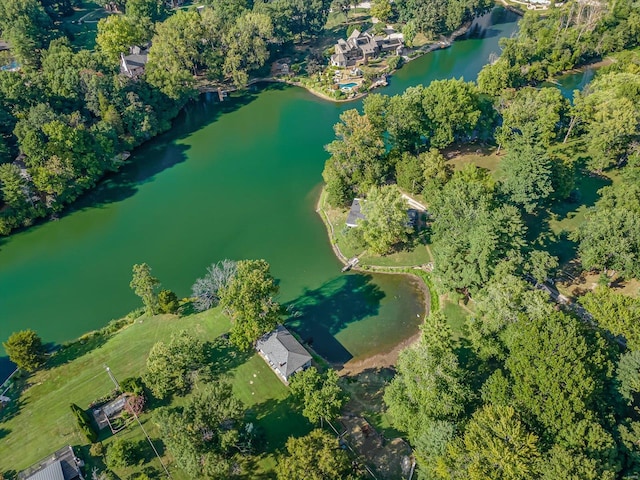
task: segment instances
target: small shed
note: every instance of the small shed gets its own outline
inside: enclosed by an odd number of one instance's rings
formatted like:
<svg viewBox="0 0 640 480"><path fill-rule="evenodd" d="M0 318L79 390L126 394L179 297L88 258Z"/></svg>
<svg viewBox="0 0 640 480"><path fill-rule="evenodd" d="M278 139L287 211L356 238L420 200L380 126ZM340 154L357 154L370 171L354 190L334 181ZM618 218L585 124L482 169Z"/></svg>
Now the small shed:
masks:
<svg viewBox="0 0 640 480"><path fill-rule="evenodd" d="M362 199L354 198L349 213L347 217L346 224L349 227L357 227L358 220L364 220L365 218L364 214L362 213L361 208L363 201Z"/></svg>
<svg viewBox="0 0 640 480"><path fill-rule="evenodd" d="M291 376L295 373L311 366L312 357L308 352L293 336L284 326L280 325L274 330L266 334L257 341L256 349L260 355L270 366L277 375L287 384Z"/></svg>

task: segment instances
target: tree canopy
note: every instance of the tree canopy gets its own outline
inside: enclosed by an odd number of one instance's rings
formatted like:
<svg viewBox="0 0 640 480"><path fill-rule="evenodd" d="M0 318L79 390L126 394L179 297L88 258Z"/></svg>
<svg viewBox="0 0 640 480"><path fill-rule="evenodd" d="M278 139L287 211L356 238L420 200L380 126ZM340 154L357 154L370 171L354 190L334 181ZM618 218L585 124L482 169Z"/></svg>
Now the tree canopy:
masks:
<svg viewBox="0 0 640 480"><path fill-rule="evenodd" d="M303 437L290 437L286 444L287 454L280 457L276 469L278 480L287 480L293 478L303 478L311 480L347 480L356 478L352 471L351 462L346 452L339 448L336 438L324 430L316 429Z"/></svg>
<svg viewBox="0 0 640 480"><path fill-rule="evenodd" d="M232 321L230 339L240 350L247 350L264 334L275 328L281 315L281 308L274 298L280 290L270 271L270 265L264 260L244 260L237 263L235 274L225 287L218 290L221 305Z"/></svg>
<svg viewBox="0 0 640 480"><path fill-rule="evenodd" d="M156 343L152 348L146 361L147 371L144 376L145 383L156 397L164 398L172 394L183 394L189 391L194 381L194 374L204 367L206 363L205 343L200 339L191 335L186 330L172 336L170 342L166 343L161 341Z"/></svg>
<svg viewBox="0 0 640 480"><path fill-rule="evenodd" d="M363 237L370 251L377 254L385 254L390 252L394 246L407 242L409 230L408 226L407 205L401 194L395 186L387 186L377 187L373 186L369 192L366 200L362 206L362 212L365 218L357 228L361 228L363 232Z"/></svg>
<svg viewBox="0 0 640 480"><path fill-rule="evenodd" d="M323 419L332 420L338 416L340 411L346 400L346 396L342 391L338 384L338 376L336 371L332 369L328 369L326 373L320 374L314 366L297 373L293 376L290 382L290 387L293 395L302 401L303 407L302 413L306 417L313 423L317 423Z"/></svg>
<svg viewBox="0 0 640 480"><path fill-rule="evenodd" d="M44 363L44 351L41 339L34 330L28 329L14 333L8 338L6 342L3 342L3 346L10 360L20 368L28 372L34 371Z"/></svg>

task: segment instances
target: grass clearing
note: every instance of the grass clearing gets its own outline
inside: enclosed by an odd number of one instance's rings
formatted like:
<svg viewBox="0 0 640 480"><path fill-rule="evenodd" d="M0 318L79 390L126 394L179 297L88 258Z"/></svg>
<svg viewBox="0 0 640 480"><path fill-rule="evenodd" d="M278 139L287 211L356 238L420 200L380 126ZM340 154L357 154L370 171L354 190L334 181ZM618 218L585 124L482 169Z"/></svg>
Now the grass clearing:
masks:
<svg viewBox="0 0 640 480"><path fill-rule="evenodd" d="M499 163L504 154L504 149L501 153L497 153L497 147L482 147L475 145L454 147L444 150L443 155L447 158L449 163L453 166L454 170L461 170L467 164L472 163L491 172L494 176L499 177Z"/></svg>
<svg viewBox="0 0 640 480"><path fill-rule="evenodd" d="M470 314L470 312L468 308L461 305L458 302L446 295L441 298L441 310L445 317L452 331L454 339L458 341L465 336L465 323Z"/></svg>
<svg viewBox="0 0 640 480"><path fill-rule="evenodd" d="M211 341L229 330L230 322L218 308L202 313L180 318L167 314L149 318L143 317L119 332L98 342L87 352L70 349L70 357L66 363L36 373L28 378L29 386L16 401L17 413L7 418L1 418L2 446L0 450L0 466L20 471L64 445L81 446L80 451L86 454L89 450L85 439L80 435L69 407L71 401L84 408L97 399L110 393L114 387L103 366L107 364L118 379L141 375L145 369L148 352L157 341L168 341L173 333L184 330L203 339ZM282 384L262 359L256 354L231 356L229 349L214 353L213 359L219 373L229 373L235 392L255 417L257 423L264 431L269 454L282 447L288 436L305 434L311 427L303 417L294 411L288 388ZM157 447L162 448L157 429L151 420L152 414L146 413L140 417ZM137 424L131 424L126 430L118 434L137 441L145 440ZM160 471L161 467L157 459L151 456L132 472L151 468ZM267 471L273 463L273 458L266 457L258 468ZM99 459L90 461L85 454L88 465L102 465ZM177 397L173 404L183 403L185 399ZM187 478L176 471L175 478ZM106 446L112 441L112 437L105 440Z"/></svg>
<svg viewBox="0 0 640 480"><path fill-rule="evenodd" d="M101 18L105 18L111 14L95 3L91 2L82 2L79 6L75 7L73 14L63 19L62 23L62 27L70 38L72 45L78 49L85 49L92 50L96 47L97 24Z"/></svg>

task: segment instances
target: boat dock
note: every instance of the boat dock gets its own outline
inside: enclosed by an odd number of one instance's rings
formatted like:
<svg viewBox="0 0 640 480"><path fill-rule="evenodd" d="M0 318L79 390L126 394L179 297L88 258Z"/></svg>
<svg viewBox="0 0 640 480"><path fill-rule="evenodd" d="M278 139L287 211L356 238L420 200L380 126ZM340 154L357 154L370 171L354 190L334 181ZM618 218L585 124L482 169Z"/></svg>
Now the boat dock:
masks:
<svg viewBox="0 0 640 480"><path fill-rule="evenodd" d="M357 257L352 257L342 269L341 272L345 272L350 270L354 267L358 265L359 261L359 258Z"/></svg>

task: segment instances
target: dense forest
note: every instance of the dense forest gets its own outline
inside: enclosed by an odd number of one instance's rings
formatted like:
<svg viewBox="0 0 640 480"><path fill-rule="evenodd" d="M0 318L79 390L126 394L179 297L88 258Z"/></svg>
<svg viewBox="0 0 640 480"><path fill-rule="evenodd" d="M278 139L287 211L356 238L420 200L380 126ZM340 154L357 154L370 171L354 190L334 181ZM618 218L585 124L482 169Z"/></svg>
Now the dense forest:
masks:
<svg viewBox="0 0 640 480"><path fill-rule="evenodd" d="M571 2L545 16L526 14L517 37L503 41L503 57L482 71L477 84L453 79L412 88L397 96L372 95L365 99L363 111L347 110L335 127L336 139L326 147L330 155L324 170L328 202L345 208L353 197L375 197L381 185L396 184L404 191L422 196L430 212L430 246L433 252L435 289L452 293L473 308L462 330L454 332L444 312L433 311L423 327L420 341L400 354L396 376L385 392L385 403L396 427L406 433L418 460L419 479L633 479L640 471L640 427L637 416L640 369L638 361L640 301L613 288L612 281L636 280L640 273L640 148L640 62L636 51L616 55L612 64L599 70L592 82L569 101L557 88L525 86L609 52L638 45L638 11L629 3ZM539 285L552 284L559 267L577 260L583 271L601 273L597 287L578 298L581 306L556 304ZM561 238L548 227L563 206L580 204L584 178L599 178L607 181L575 230ZM494 144L500 163L492 170L469 163L455 169L446 152L464 145ZM356 228L347 235L363 235Z"/></svg>

